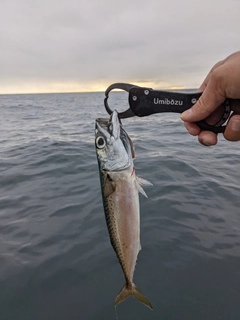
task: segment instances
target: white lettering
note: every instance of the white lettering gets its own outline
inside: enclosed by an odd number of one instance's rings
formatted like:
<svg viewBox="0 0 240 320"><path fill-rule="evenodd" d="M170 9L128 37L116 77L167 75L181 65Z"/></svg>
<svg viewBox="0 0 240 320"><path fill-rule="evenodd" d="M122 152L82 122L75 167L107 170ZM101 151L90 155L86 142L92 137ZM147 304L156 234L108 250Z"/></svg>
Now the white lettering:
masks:
<svg viewBox="0 0 240 320"><path fill-rule="evenodd" d="M167 98L164 99L154 98L153 103L156 104L174 105L183 105L183 101L172 99L170 100Z"/></svg>

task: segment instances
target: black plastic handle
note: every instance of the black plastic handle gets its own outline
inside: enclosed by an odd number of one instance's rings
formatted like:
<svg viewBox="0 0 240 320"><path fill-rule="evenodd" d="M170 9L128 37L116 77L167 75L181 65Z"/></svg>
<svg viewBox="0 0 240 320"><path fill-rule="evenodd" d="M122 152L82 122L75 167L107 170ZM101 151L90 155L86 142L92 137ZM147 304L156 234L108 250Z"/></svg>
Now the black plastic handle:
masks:
<svg viewBox="0 0 240 320"><path fill-rule="evenodd" d="M202 93L184 93L167 91L153 90L148 88L136 87L132 87L129 91L129 102L130 108L134 114L140 117L147 116L155 113L170 112L181 113L190 108L197 102ZM227 99L224 104L225 109L222 117L220 121L214 125L210 125L205 120L197 122L197 124L201 129L211 131L215 133L223 133L225 129L223 125L230 116L231 110L230 102Z"/></svg>

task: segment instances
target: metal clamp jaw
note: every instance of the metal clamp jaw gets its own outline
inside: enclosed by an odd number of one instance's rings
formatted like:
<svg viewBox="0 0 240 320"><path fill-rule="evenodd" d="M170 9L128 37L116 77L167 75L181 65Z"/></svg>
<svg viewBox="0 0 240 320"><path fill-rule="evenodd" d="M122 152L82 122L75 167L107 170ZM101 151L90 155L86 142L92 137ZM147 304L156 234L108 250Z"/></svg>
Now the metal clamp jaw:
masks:
<svg viewBox="0 0 240 320"><path fill-rule="evenodd" d="M115 83L111 85L110 85L105 92L105 97L104 102L105 108L109 115L111 115L113 111L111 109L108 104L109 93L113 90L116 89L120 89L127 92L130 92L131 88L135 87L137 88L141 88L137 86L132 84L120 83ZM135 116L135 115L129 107L126 111L118 113L119 118L122 119L131 117Z"/></svg>

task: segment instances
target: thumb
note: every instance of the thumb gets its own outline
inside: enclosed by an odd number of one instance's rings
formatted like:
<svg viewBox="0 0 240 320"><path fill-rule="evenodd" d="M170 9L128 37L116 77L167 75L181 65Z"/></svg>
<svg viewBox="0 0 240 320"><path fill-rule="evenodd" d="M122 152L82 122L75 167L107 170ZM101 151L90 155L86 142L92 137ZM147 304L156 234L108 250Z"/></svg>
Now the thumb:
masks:
<svg viewBox="0 0 240 320"><path fill-rule="evenodd" d="M181 119L186 122L194 122L202 120L206 118L225 101L225 96L223 92L222 92L220 88L219 83L215 77L211 77L205 89L202 94L198 100L192 107L181 114Z"/></svg>

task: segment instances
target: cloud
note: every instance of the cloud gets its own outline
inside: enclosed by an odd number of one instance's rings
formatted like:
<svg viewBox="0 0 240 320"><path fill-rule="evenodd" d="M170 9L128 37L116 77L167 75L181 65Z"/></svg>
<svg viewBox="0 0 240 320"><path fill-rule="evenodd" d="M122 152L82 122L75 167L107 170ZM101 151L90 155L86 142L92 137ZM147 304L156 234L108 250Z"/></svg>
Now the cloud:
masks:
<svg viewBox="0 0 240 320"><path fill-rule="evenodd" d="M21 0L2 0L0 6L0 16L1 20L0 39L1 46L0 57L0 93L11 92L78 91L103 89L108 84L119 81L152 83L157 87L169 87L176 86L195 87L199 85L213 64L235 51L239 50L240 10L240 2L232 0L193 1L185 0L179 1L155 0L143 1L77 0L43 0L39 1Z"/></svg>

